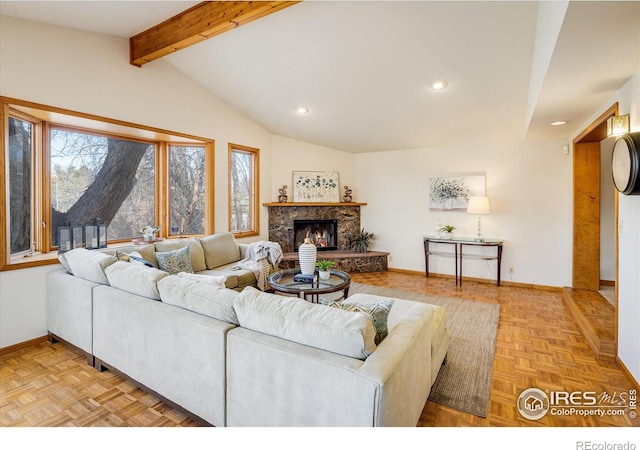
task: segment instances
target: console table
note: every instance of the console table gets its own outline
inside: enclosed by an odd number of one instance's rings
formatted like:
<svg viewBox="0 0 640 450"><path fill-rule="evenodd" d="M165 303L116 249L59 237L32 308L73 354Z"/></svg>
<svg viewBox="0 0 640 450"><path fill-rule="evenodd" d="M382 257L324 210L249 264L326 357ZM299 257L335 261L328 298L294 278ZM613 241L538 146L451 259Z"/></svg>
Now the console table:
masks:
<svg viewBox="0 0 640 450"><path fill-rule="evenodd" d="M477 241L472 238L444 238L432 236L424 236L424 245L426 272L426 276L429 277L429 256L439 256L454 257L456 285L462 285L462 262L464 258L470 259L493 260L497 260L497 286L500 286L501 264L503 245L503 240L488 239L481 241ZM496 255L487 255L464 253L464 246L485 247L496 247ZM453 246L453 252L449 251L436 251L431 248L431 244L445 244Z"/></svg>

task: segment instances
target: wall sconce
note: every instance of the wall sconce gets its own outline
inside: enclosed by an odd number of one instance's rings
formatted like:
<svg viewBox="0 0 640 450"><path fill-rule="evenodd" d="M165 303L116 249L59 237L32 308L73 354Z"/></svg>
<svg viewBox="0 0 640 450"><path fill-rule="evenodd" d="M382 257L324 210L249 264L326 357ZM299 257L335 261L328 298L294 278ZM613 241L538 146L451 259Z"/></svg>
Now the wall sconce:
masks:
<svg viewBox="0 0 640 450"><path fill-rule="evenodd" d="M477 222L477 234L475 240L477 242L484 242L481 232L481 220L480 215L486 215L491 213L490 205L488 197L470 197L469 199L467 211L468 214L473 214L478 215Z"/></svg>
<svg viewBox="0 0 640 450"><path fill-rule="evenodd" d="M627 115L613 116L607 119L607 137L618 136L628 133L630 130L630 114L625 114Z"/></svg>
<svg viewBox="0 0 640 450"><path fill-rule="evenodd" d="M100 219L96 217L91 224L85 226L86 246L87 249L107 248L107 225L104 223L100 223Z"/></svg>
<svg viewBox="0 0 640 450"><path fill-rule="evenodd" d="M71 221L66 221L65 226L58 227L58 253L63 253L71 250L72 249L83 247L83 230L82 226L72 226Z"/></svg>

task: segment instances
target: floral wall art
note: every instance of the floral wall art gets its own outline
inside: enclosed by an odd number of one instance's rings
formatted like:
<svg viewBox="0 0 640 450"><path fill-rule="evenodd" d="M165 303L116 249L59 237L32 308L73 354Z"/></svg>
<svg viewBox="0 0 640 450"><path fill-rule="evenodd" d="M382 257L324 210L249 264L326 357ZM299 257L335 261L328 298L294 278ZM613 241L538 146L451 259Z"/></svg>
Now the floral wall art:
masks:
<svg viewBox="0 0 640 450"><path fill-rule="evenodd" d="M471 174L446 175L429 178L429 188L430 192L429 211L466 211L469 197L476 196L485 196L485 173L473 173Z"/></svg>
<svg viewBox="0 0 640 450"><path fill-rule="evenodd" d="M293 202L339 202L339 191L338 172L321 172L299 171L293 171Z"/></svg>

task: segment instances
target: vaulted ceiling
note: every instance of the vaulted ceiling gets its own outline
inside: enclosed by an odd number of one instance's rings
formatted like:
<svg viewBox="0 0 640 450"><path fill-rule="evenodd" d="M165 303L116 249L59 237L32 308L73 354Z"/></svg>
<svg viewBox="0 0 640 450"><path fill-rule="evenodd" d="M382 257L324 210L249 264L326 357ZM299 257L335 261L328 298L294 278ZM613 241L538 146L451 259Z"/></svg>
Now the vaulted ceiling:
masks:
<svg viewBox="0 0 640 450"><path fill-rule="evenodd" d="M568 138L640 69L640 1L593 2L455 1L305 1L147 64L169 63L274 133L350 152L360 152L436 146L462 142L487 142ZM29 2L0 2L1 14L129 38L192 6L199 2L144 1L104 2L99 1ZM447 80L447 88L437 92L428 85L435 80ZM310 111L302 115L295 111L301 105ZM564 126L550 126L553 121L568 121Z"/></svg>

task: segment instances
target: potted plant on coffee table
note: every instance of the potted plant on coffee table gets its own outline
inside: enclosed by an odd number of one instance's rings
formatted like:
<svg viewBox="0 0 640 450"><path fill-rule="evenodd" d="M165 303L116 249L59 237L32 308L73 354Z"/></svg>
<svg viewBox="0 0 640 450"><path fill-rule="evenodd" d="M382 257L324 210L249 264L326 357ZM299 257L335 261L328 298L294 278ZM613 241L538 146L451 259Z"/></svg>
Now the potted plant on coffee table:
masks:
<svg viewBox="0 0 640 450"><path fill-rule="evenodd" d="M330 268L331 268L336 264L332 261L328 260L321 260L316 262L316 266L319 270L319 275L320 279L325 280L329 279L330 275Z"/></svg>

